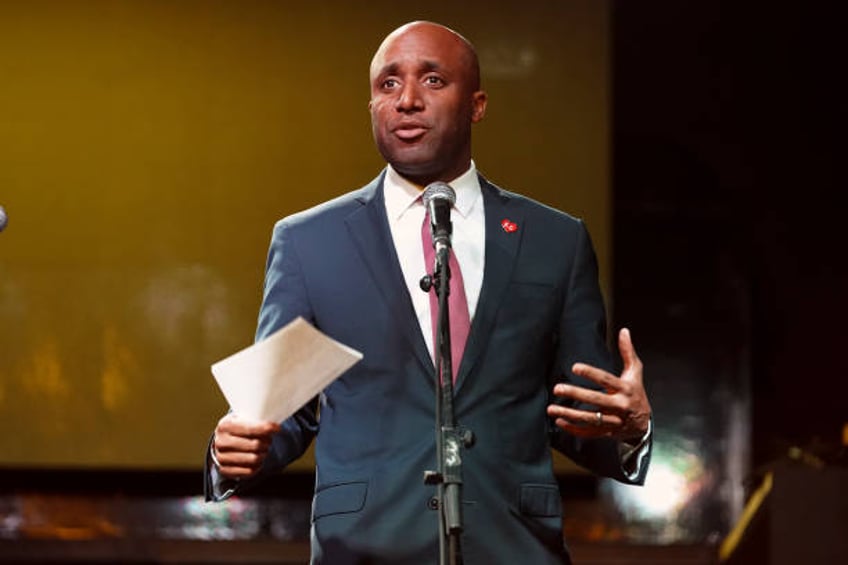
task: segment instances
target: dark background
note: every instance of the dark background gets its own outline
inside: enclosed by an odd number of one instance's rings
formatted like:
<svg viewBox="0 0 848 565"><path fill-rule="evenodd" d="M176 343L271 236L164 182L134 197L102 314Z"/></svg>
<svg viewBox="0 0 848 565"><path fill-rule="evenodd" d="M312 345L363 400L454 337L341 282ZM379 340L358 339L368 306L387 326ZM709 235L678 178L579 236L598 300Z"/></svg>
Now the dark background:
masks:
<svg viewBox="0 0 848 565"><path fill-rule="evenodd" d="M764 4L741 2L618 2L614 6L614 290L617 318L639 328L638 340L648 341L650 356L681 349L704 367L719 372L724 359L735 358L747 366L751 399L753 464L758 467L783 456L791 444L830 452L839 444L842 427L848 420L848 374L846 316L845 206L842 197L841 136L847 106L840 80L844 72L844 42L834 13L819 3Z"/></svg>

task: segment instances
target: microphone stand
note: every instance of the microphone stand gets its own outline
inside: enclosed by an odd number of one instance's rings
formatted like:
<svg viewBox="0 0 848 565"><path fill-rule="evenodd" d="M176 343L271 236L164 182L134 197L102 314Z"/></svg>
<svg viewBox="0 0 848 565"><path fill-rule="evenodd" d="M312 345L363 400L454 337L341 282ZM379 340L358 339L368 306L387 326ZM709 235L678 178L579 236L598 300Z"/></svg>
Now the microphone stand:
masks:
<svg viewBox="0 0 848 565"><path fill-rule="evenodd" d="M448 265L450 248L447 244L436 247L435 269L433 276L425 276L421 282L421 288L427 292L435 285L438 298L437 342L434 346L435 357L436 395L436 431L437 471L425 471L424 480L426 484L438 486L437 496L439 515L440 565L462 565L460 538L463 529L461 508L462 466L461 451L463 447L470 448L473 444L473 433L469 430L462 430L456 426L453 402L453 385L448 296L449 292L450 271Z"/></svg>

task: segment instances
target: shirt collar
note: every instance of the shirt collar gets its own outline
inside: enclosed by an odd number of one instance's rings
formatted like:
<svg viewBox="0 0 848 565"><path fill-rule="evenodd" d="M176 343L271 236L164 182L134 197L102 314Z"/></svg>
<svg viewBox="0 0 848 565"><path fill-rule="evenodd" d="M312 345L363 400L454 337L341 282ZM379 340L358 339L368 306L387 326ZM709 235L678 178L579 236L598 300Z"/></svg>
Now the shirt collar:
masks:
<svg viewBox="0 0 848 565"><path fill-rule="evenodd" d="M387 212L390 221L395 221L399 219L411 208L418 205L423 189L400 175L391 165L387 165L387 172L384 179L384 195ZM448 183L456 193L456 201L453 207L461 216L467 217L480 199L481 190L475 164L472 160L467 171Z"/></svg>

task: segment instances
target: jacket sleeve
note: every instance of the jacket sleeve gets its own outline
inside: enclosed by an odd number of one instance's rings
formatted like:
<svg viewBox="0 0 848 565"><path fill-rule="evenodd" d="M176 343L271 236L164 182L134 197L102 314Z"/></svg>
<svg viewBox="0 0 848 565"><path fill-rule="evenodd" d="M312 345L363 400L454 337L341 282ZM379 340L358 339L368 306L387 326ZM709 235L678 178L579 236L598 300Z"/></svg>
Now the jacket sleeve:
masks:
<svg viewBox="0 0 848 565"><path fill-rule="evenodd" d="M597 261L589 235L584 225L581 221L576 231L573 266L571 271L560 317L554 372L549 384L549 392L552 402L561 404L569 401L554 397L551 390L555 382L568 382L578 386L600 390L597 384L573 373L571 369L574 363L579 362L595 366L616 374L606 340L606 320L604 304L599 285ZM628 483L642 484L650 456L638 457L638 469L632 469L629 461L623 459L620 441L608 438L598 439L579 439L550 423L551 445L575 462L596 474ZM572 403L573 408L595 410L592 406L582 403ZM650 455L650 437L645 448Z"/></svg>
<svg viewBox="0 0 848 565"><path fill-rule="evenodd" d="M305 280L298 257L294 234L296 230L284 219L275 226L267 259L262 306L260 310L256 335L256 342L264 339L299 316L310 322L314 322ZM205 468L205 492L207 500L223 500L278 472L305 452L318 431L318 401L317 396L281 424L281 430L274 437L268 454L259 473L250 479L241 481L227 481L219 477L215 471L210 455L211 440L207 449Z"/></svg>

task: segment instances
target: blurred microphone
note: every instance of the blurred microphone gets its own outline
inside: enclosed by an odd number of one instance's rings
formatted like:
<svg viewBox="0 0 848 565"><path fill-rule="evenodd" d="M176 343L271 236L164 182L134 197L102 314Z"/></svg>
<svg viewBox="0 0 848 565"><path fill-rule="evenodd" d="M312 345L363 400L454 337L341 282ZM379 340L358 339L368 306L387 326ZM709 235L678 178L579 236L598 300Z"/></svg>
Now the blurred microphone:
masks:
<svg viewBox="0 0 848 565"><path fill-rule="evenodd" d="M0 208L0 233L4 230L8 223L8 217L5 210L1 205Z"/></svg>
<svg viewBox="0 0 848 565"><path fill-rule="evenodd" d="M452 224L450 218L450 211L456 200L455 191L446 183L438 181L430 184L425 188L422 197L423 202L429 212L433 244L437 254L442 247L451 247Z"/></svg>

